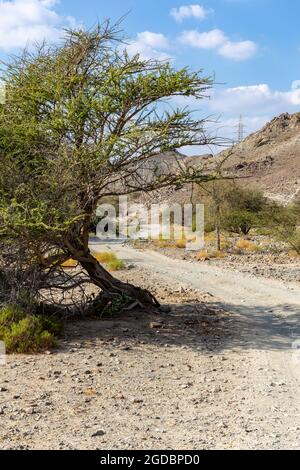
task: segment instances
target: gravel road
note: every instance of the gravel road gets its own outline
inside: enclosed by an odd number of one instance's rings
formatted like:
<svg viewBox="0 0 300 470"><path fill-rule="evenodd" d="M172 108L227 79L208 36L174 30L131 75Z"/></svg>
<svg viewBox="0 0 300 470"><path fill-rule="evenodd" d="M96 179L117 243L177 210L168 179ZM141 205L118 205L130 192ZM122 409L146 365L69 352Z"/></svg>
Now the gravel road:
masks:
<svg viewBox="0 0 300 470"><path fill-rule="evenodd" d="M171 259L156 253L135 250L119 245L102 246L93 244L93 250L113 249L132 268L118 274L121 278L151 289L162 302L171 306L171 313L149 314L139 311L121 314L118 318L69 323L56 351L35 356L9 356L6 365L0 366L0 449L300 449L300 413L299 386L300 350L295 349L300 335L299 327L300 303L299 293L294 285L250 277L242 274Z"/></svg>

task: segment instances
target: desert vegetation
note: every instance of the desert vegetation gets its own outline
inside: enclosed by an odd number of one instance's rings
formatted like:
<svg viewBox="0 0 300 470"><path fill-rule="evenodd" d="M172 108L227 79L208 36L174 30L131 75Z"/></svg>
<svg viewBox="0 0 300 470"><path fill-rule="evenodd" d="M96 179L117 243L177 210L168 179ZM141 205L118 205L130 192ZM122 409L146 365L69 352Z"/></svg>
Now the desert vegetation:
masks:
<svg viewBox="0 0 300 470"><path fill-rule="evenodd" d="M222 177L221 167L205 171L181 164L168 165L169 171L159 171L155 162L161 155L187 145L206 145L218 142L206 133L206 120L193 120L190 110L162 106L176 96L203 99L212 85L212 80L199 72L192 72L185 68L177 71L167 62L143 60L140 56L129 57L119 27L108 22L90 31L69 30L59 46L42 45L33 52L24 51L22 56L11 59L3 74L6 92L5 102L0 105L0 301L4 318L9 311L22 313L4 322L1 335L13 351L26 348L13 345L24 343L27 329L36 338L28 350L42 349L52 342L54 333L40 319L51 315L87 314L122 308L123 303L149 308L159 308L159 302L151 292L116 278L112 273L124 269L124 263L113 253L95 253L89 249L90 232L95 230L97 222L96 210L100 202L113 201L120 195L137 195L172 186L193 185L192 202L204 202L206 210L206 237L209 241L205 249L196 255L197 260L224 259L229 251L239 254L259 251L260 247L248 237L264 232L283 242L295 256L299 256L299 202L285 207L269 202L259 190L244 187L233 179ZM167 241L163 236L153 244L158 248L185 251L187 240L183 237ZM93 284L99 293L92 297L88 296L86 286Z"/></svg>
<svg viewBox="0 0 300 470"><path fill-rule="evenodd" d="M184 250L185 246L182 240L168 239L160 239L149 243L156 249L162 250L167 254L181 258L194 260L199 262L210 261L226 266L233 266L239 269L246 269L261 263L271 267L269 271L274 275L272 264L277 266L277 274L280 279L281 265L297 263L300 256L299 238L300 234L300 223L299 200L294 201L286 205L279 204L265 197L261 190L247 186L241 181L223 178L193 187L193 203L204 203L205 209L205 245L201 251L188 253ZM291 275L291 280L296 278Z"/></svg>
<svg viewBox="0 0 300 470"><path fill-rule="evenodd" d="M122 261L113 256L108 259L105 254L95 256L89 249L89 237L97 206L104 198L156 189L191 179L193 175L175 171L162 175L153 170L145 178L142 169L150 159L185 145L206 145L215 141L205 133L205 120L194 120L189 110L162 105L175 96L203 98L212 85L212 80L199 72L192 72L185 68L177 71L167 62L143 59L137 55L130 57L127 52L119 26L107 22L90 31L76 30L67 31L61 45L55 46L43 45L30 52L26 50L21 56L12 58L5 68L2 79L5 84L6 98L0 109L0 300L5 313L9 308L23 309L24 315L17 324L13 321L5 326L4 338L13 331L26 329L44 334L34 315L63 312L68 294L77 289L79 298L69 296L67 313L77 308L81 313L92 310L83 286L94 284L100 291L95 303L98 309L104 309L110 304L118 305L124 296L144 307L158 307L159 303L151 292L115 278L111 273L124 267ZM205 174L196 174L199 181L206 181L214 176Z"/></svg>

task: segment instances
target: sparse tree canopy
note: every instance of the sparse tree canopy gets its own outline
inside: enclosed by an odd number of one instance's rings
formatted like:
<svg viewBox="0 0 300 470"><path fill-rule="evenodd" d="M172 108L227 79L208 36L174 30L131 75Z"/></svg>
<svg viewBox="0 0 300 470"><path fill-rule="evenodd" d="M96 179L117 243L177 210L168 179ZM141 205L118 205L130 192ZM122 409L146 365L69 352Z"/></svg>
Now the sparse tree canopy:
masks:
<svg viewBox="0 0 300 470"><path fill-rule="evenodd" d="M90 222L96 207L102 197L140 191L147 191L178 182L179 174L162 175L143 181L138 169L149 159L186 145L206 145L214 142L205 134L205 120L194 120L189 109L172 108L170 99L177 97L191 97L202 99L212 84L211 79L204 77L201 72L192 73L187 69L176 70L168 63L154 60L146 61L139 56L129 57L117 26L111 26L108 22L91 31L68 31L62 44L56 47L43 45L34 52L25 51L22 56L11 60L3 74L6 90L6 100L0 109L0 234L2 246L2 279L6 269L14 269L16 259L20 259L23 271L22 285L26 287L33 279L40 279L35 293L54 280L62 262L70 257L77 259L92 281L104 292L112 296L124 293L145 305L157 305L151 293L117 280L98 263L89 251L88 244Z"/></svg>

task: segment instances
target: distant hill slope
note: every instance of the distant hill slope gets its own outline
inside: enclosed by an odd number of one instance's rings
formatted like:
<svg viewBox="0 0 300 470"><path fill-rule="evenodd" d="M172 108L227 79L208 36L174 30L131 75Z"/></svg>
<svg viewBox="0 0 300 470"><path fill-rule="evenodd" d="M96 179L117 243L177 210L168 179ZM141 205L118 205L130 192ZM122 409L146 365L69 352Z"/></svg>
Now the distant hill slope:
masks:
<svg viewBox="0 0 300 470"><path fill-rule="evenodd" d="M281 202L289 202L300 193L300 112L292 115L286 113L275 118L259 131L250 135L242 142L233 147L232 154L224 164L227 173L231 174L237 177L250 177L245 180L246 184L258 187L264 191L267 196ZM228 149L217 156L217 161L228 155Z"/></svg>
<svg viewBox="0 0 300 470"><path fill-rule="evenodd" d="M232 149L224 151L215 156L207 155L188 157L178 152L167 152L147 161L138 171L147 179L153 178L154 173L165 175L179 171L178 162L182 166L192 166L207 174L213 173L218 164L225 159L223 166L223 173L230 176L234 176L241 185L256 187L262 190L266 196L283 204L290 202L298 195L300 196L300 113L291 115L286 113L275 118L259 131L250 135L239 144L235 145ZM190 201L191 193L191 184L187 184L177 188L171 187L158 190L144 197L139 195L140 199L150 202L175 202L186 203Z"/></svg>

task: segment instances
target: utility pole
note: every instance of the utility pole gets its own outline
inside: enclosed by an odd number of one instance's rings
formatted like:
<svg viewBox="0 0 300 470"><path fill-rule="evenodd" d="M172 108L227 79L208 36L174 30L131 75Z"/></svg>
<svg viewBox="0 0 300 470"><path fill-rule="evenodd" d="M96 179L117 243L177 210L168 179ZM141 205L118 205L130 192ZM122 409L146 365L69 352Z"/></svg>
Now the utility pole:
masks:
<svg viewBox="0 0 300 470"><path fill-rule="evenodd" d="M244 139L245 132L246 126L245 126L243 121L243 117L244 116L240 115L239 120L239 122L237 126L236 125L237 131L237 144L241 143Z"/></svg>

